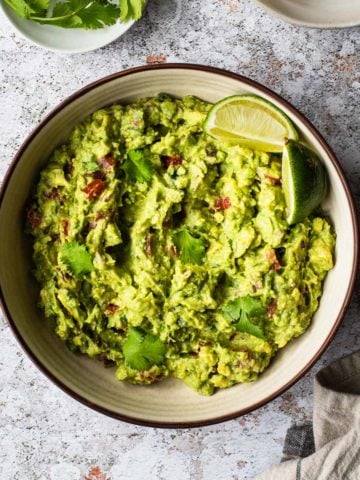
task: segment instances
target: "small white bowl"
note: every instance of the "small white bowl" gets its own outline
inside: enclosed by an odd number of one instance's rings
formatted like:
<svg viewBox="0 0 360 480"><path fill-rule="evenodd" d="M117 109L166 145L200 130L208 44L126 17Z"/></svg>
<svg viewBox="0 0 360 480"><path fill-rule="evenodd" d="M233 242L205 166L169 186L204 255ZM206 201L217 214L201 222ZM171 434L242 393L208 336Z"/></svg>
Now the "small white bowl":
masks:
<svg viewBox="0 0 360 480"><path fill-rule="evenodd" d="M200 426L230 419L258 408L283 392L303 376L326 349L340 325L354 288L359 254L359 241L355 205L340 165L332 151L315 128L301 113L275 93L251 80L230 72L198 65L165 64L138 68L118 73L102 79L82 89L64 101L43 120L21 146L10 167L0 190L0 303L16 337L35 363L50 379L73 397L96 410L119 419L138 424L172 428ZM127 104L140 98L166 92L178 97L191 94L213 103L225 97L241 93L257 94L272 102L286 113L297 127L301 136L321 157L327 170L329 179L329 194L322 206L333 222L337 235L335 268L327 275L319 308L308 330L276 355L268 369L254 383L240 384L209 397L202 396L189 389L184 383L174 379L169 379L150 386L133 385L115 380L113 369L105 369L101 362L71 353L57 337L37 307L38 287L32 275L31 246L23 231L23 212L32 187L53 149L66 141L72 128L94 111L117 102Z"/></svg>
<svg viewBox="0 0 360 480"><path fill-rule="evenodd" d="M43 48L60 53L69 54L83 53L101 48L114 41L125 33L135 22L134 20L124 23L117 22L115 25L95 30L73 29L68 29L45 25L40 24L34 21L22 19L7 5L0 1L0 11L2 11L13 29L24 38L34 44Z"/></svg>
<svg viewBox="0 0 360 480"><path fill-rule="evenodd" d="M304 26L314 28L342 28L360 25L360 4L359 0L254 0L271 13L276 14L286 21L300 26Z"/></svg>

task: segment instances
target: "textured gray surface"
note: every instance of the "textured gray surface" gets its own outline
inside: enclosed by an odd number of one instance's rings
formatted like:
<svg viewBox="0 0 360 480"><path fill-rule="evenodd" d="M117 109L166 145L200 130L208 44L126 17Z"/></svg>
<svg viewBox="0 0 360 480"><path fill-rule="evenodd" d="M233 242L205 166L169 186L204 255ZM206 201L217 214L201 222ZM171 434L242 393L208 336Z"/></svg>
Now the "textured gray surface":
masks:
<svg viewBox="0 0 360 480"><path fill-rule="evenodd" d="M291 26L271 17L248 0L150 0L146 16L121 39L104 49L79 56L59 56L30 45L11 32L5 20L0 17L0 175L4 174L11 159L23 139L46 113L69 94L99 77L130 67L144 64L149 56L160 55L168 61L203 63L226 68L260 81L289 100L312 120L333 147L346 171L359 205L360 195L360 71L359 62L360 30L356 28L339 31L306 30ZM295 421L310 420L312 413L312 379L317 369L331 360L360 348L359 295L353 301L340 330L327 352L306 377L278 399L253 413L233 421L201 429L162 431L124 424L95 413L78 404L55 387L34 367L18 346L4 320L0 318L0 480L81 480L92 465L98 465L114 480L237 480L250 479L270 465L279 461L286 429ZM87 480L106 480L107 475L100 475L94 468Z"/></svg>

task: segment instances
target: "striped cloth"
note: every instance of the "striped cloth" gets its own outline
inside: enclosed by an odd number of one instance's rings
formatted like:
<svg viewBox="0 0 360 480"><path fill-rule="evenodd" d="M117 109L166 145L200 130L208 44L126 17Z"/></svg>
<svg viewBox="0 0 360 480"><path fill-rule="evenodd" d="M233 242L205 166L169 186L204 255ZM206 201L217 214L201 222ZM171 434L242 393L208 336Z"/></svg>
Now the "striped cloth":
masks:
<svg viewBox="0 0 360 480"><path fill-rule="evenodd" d="M292 426L287 433L284 446L282 463L272 468L258 477L257 480L360 480L360 351L335 362L321 370L315 377L314 386L314 405L313 424L306 424L298 426Z"/></svg>

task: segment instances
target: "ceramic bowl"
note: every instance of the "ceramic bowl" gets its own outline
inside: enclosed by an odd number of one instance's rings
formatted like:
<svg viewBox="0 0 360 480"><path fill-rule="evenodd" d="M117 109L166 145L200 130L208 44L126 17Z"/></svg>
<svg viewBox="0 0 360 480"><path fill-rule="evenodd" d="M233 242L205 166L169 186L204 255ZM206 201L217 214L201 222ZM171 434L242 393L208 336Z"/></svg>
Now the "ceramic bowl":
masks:
<svg viewBox="0 0 360 480"><path fill-rule="evenodd" d="M115 25L96 30L70 29L65 29L48 25L42 25L32 21L20 18L11 8L0 0L0 11L2 11L13 29L24 38L32 43L45 49L65 54L70 54L83 53L101 48L116 40L126 32L136 21L131 21L124 23L117 22Z"/></svg>
<svg viewBox="0 0 360 480"><path fill-rule="evenodd" d="M360 25L360 4L358 0L256 0L256 2L270 12L279 16L284 20L297 25L315 28L342 28Z"/></svg>
<svg viewBox="0 0 360 480"><path fill-rule="evenodd" d="M311 123L291 105L263 86L236 74L204 66L173 64L143 67L118 73L100 80L75 93L49 114L25 141L17 153L4 181L0 199L0 293L3 310L18 340L37 366L55 383L74 398L99 411L119 419L138 424L165 427L186 427L210 424L233 418L256 409L283 392L303 376L325 350L334 336L341 322L353 289L358 257L358 236L354 204L342 170L332 151ZM37 307L38 288L32 276L31 248L23 231L23 211L31 188L53 149L66 140L72 128L93 111L115 102L130 103L141 97L152 96L160 92L165 92L180 97L190 93L210 102L215 102L224 97L240 93L257 94L272 102L284 111L296 125L305 141L317 151L326 167L330 181L330 192L323 206L333 221L337 233L336 262L334 269L327 276L320 305L309 329L277 354L270 366L256 382L238 385L218 392L210 397L201 396L191 390L180 381L169 379L151 386L136 386L116 381L113 369L105 369L101 362L71 353L52 331Z"/></svg>

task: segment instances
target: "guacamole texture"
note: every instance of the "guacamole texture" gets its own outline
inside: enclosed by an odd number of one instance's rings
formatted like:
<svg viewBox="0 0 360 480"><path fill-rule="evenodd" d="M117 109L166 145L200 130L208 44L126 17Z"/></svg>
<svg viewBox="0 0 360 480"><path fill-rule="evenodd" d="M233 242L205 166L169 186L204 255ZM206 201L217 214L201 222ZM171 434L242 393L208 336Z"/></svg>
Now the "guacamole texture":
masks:
<svg viewBox="0 0 360 480"><path fill-rule="evenodd" d="M95 357L114 367L117 379L147 384L169 377L180 379L199 393L211 394L217 389L255 380L267 366L277 350L305 331L318 307L324 278L333 265L335 236L327 219L314 215L291 227L286 223L285 204L281 181L281 159L280 155L263 153L216 141L202 132L202 123L211 105L190 96L178 100L163 94L128 105L117 105L97 111L74 129L67 143L56 149L42 172L27 210L27 228L33 236L33 256L37 281L40 285L40 304L47 318L52 319L57 334L72 351Z"/></svg>

